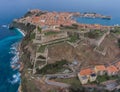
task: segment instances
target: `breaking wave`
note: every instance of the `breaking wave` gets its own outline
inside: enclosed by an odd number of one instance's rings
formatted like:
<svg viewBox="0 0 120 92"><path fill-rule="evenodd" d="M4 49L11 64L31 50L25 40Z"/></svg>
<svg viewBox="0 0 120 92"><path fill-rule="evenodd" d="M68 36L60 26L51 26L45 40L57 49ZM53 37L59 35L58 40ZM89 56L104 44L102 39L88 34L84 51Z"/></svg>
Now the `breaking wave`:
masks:
<svg viewBox="0 0 120 92"><path fill-rule="evenodd" d="M10 50L12 51L10 53L14 55L13 59L12 57L11 60L10 64L11 68L13 68L15 70L20 68L19 61L19 53L17 49L18 45L18 43L14 43L16 44L13 44Z"/></svg>
<svg viewBox="0 0 120 92"><path fill-rule="evenodd" d="M15 84L19 84L21 81L20 75L21 77L21 75L19 71L20 67L19 60L19 50L18 52L19 41L11 45L10 52L8 53L13 55L10 62L10 66L11 68L14 72L12 76L8 79L8 82L13 85ZM4 39L4 41L5 41L17 38L21 38L21 34L22 36L22 37L26 35L21 31L19 30L21 29L17 29L17 33L18 31L19 35L13 37L9 37L9 39ZM1 41L0 40L0 42L1 42ZM3 41L2 40L2 42L3 42Z"/></svg>
<svg viewBox="0 0 120 92"><path fill-rule="evenodd" d="M9 83L13 84L20 83L21 80L20 79L21 74L19 73L17 73L13 75L11 79L10 77L9 81L8 79Z"/></svg>
<svg viewBox="0 0 120 92"><path fill-rule="evenodd" d="M1 27L6 28L8 28L8 25L1 25Z"/></svg>
<svg viewBox="0 0 120 92"><path fill-rule="evenodd" d="M14 73L10 79L8 79L8 82L12 84L12 85L18 83L19 84L21 79L20 78L21 75L18 70L19 70L20 66L19 61L19 56L18 47L19 43L16 43L12 45L10 49L10 52L8 52L14 56L11 58L11 60L10 65L13 70L13 71L17 71L15 74Z"/></svg>
<svg viewBox="0 0 120 92"><path fill-rule="evenodd" d="M17 28L18 32L19 31L24 37L25 35L21 30Z"/></svg>

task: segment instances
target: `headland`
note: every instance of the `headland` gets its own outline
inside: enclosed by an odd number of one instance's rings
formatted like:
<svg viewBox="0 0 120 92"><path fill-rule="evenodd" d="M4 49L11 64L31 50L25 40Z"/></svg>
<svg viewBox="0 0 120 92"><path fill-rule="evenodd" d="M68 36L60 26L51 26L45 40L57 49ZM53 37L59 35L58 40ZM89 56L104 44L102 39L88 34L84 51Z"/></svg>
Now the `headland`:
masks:
<svg viewBox="0 0 120 92"><path fill-rule="evenodd" d="M50 12L38 10L31 10L25 14L22 18L16 19L10 24L10 28L18 28L22 30L26 34L21 44L20 49L20 60L22 63L22 69L20 69L22 74L21 79L22 79L20 88L22 92L52 92L56 91L65 92L73 92L77 89L79 92L85 90L85 92L88 92L89 88L93 90L101 91L106 90L111 91L119 89L119 83L117 82L119 79L119 73L120 69L118 65L120 60L119 56L120 52L120 26L108 26L97 24L81 24L76 22L73 18L75 16L79 16L79 13L63 12ZM91 13L85 13L83 16L89 15L91 17L98 17L103 18L103 16L95 14ZM108 86L112 83L116 86L112 86L109 90ZM103 69L100 68L103 67Z"/></svg>

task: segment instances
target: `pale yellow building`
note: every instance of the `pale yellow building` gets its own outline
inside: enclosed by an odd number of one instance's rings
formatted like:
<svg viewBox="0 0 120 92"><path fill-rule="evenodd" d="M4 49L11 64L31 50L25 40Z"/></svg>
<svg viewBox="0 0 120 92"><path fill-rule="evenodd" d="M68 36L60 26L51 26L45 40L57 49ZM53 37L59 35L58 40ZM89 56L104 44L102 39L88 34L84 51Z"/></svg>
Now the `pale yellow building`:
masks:
<svg viewBox="0 0 120 92"><path fill-rule="evenodd" d="M118 62L115 64L116 66L119 70L120 72L120 62Z"/></svg>
<svg viewBox="0 0 120 92"><path fill-rule="evenodd" d="M96 65L94 69L97 75L101 75L101 76L105 74L106 72L106 67L103 65L97 65L97 67Z"/></svg>
<svg viewBox="0 0 120 92"><path fill-rule="evenodd" d="M117 67L116 67L113 65L107 67L107 72L108 76L113 76L118 74L118 70Z"/></svg>
<svg viewBox="0 0 120 92"><path fill-rule="evenodd" d="M89 78L90 83L91 82L96 81L97 76L96 73L92 73Z"/></svg>
<svg viewBox="0 0 120 92"><path fill-rule="evenodd" d="M92 82L96 80L97 76L93 70L89 68L88 69L84 69L79 72L78 75L79 79L82 85L83 84L87 84L89 81Z"/></svg>

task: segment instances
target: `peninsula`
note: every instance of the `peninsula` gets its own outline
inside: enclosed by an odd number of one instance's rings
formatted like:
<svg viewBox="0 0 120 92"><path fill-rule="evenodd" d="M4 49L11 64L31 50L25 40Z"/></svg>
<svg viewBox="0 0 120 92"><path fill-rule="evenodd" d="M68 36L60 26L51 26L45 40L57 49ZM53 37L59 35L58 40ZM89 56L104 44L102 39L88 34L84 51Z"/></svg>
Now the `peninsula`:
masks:
<svg viewBox="0 0 120 92"><path fill-rule="evenodd" d="M111 16L107 16L99 14L92 12L84 12L86 13L83 13L79 14L81 13L77 14L77 18L78 17L91 18L97 18L110 20L112 17Z"/></svg>
<svg viewBox="0 0 120 92"><path fill-rule="evenodd" d="M119 58L120 52L120 26L108 26L97 24L85 24L77 23L73 18L81 13L61 12L52 12L42 11L37 9L35 10L31 10L26 13L22 18L16 19L10 24L10 28L18 28L26 34L20 45L20 62L21 66L20 70L21 74L21 84L19 88L19 92L94 92L119 91L120 89L120 56ZM89 15L93 17L96 15ZM109 18L104 16L103 18ZM86 15L81 16L87 16Z"/></svg>

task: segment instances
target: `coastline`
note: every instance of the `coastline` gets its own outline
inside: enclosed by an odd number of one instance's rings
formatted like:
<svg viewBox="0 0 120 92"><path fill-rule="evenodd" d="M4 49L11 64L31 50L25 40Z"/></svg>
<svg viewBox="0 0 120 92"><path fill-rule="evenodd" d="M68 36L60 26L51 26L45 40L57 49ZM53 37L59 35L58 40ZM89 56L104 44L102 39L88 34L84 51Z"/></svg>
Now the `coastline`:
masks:
<svg viewBox="0 0 120 92"><path fill-rule="evenodd" d="M22 31L20 30L22 29L16 28L23 36L24 37L25 37L25 33Z"/></svg>
<svg viewBox="0 0 120 92"><path fill-rule="evenodd" d="M22 72L24 65L23 67L23 63L20 61L21 53L22 53L20 48L21 46L21 42L22 44L21 40L18 45L18 49L17 47L19 54L19 59L18 64L20 65L19 69L19 73L21 73L21 70ZM22 31L20 30L22 29L17 28L17 30L23 35L23 39L25 37L25 33ZM18 88L18 92L22 92L21 81ZM20 78L21 78L21 77L20 76Z"/></svg>
<svg viewBox="0 0 120 92"><path fill-rule="evenodd" d="M9 25L10 30L11 29L16 29L16 30L20 36L22 36L23 39L20 41L19 42L17 48L17 49L19 53L19 59L17 64L21 67L18 68L18 72L19 72L21 76L20 77L21 82L20 80L19 85L17 90L18 92L22 92L24 88L23 83L23 78L25 77L24 72L25 67L24 69L25 66L23 60L21 59L23 54L24 54L24 49L23 45L25 40L26 40L26 38L31 32L33 30L37 27L33 25L30 25L26 27L24 24L25 23L21 23L14 21ZM28 30L30 31L27 31Z"/></svg>
<svg viewBox="0 0 120 92"><path fill-rule="evenodd" d="M14 62L11 66L13 69L17 69L16 68L20 70L21 68L21 63L19 60L21 56L20 54L21 52L20 48L21 44L21 42L20 40L17 44L17 46L15 47L18 53L15 55L18 55L18 59L19 57L18 61ZM24 32L23 32L18 28L14 28L16 29L17 29L17 30L23 37L24 39L25 35ZM19 67L20 65L19 69L18 66L17 68L15 64L17 64Z"/></svg>
<svg viewBox="0 0 120 92"><path fill-rule="evenodd" d="M21 75L21 71L22 71L24 66L23 65L23 64L20 60L21 55L22 53L20 47L21 49L21 45L22 41L21 40L18 44L18 47L16 48L19 53L19 58L17 62L17 63L20 67L19 66L18 71ZM22 30L18 28L14 28L17 29L18 32L22 34L23 38L25 37L25 33L22 31L20 31ZM20 82L18 89L18 92L21 92L21 81ZM21 76L20 75L20 80L21 80ZM13 69L14 69L14 68L13 67Z"/></svg>

